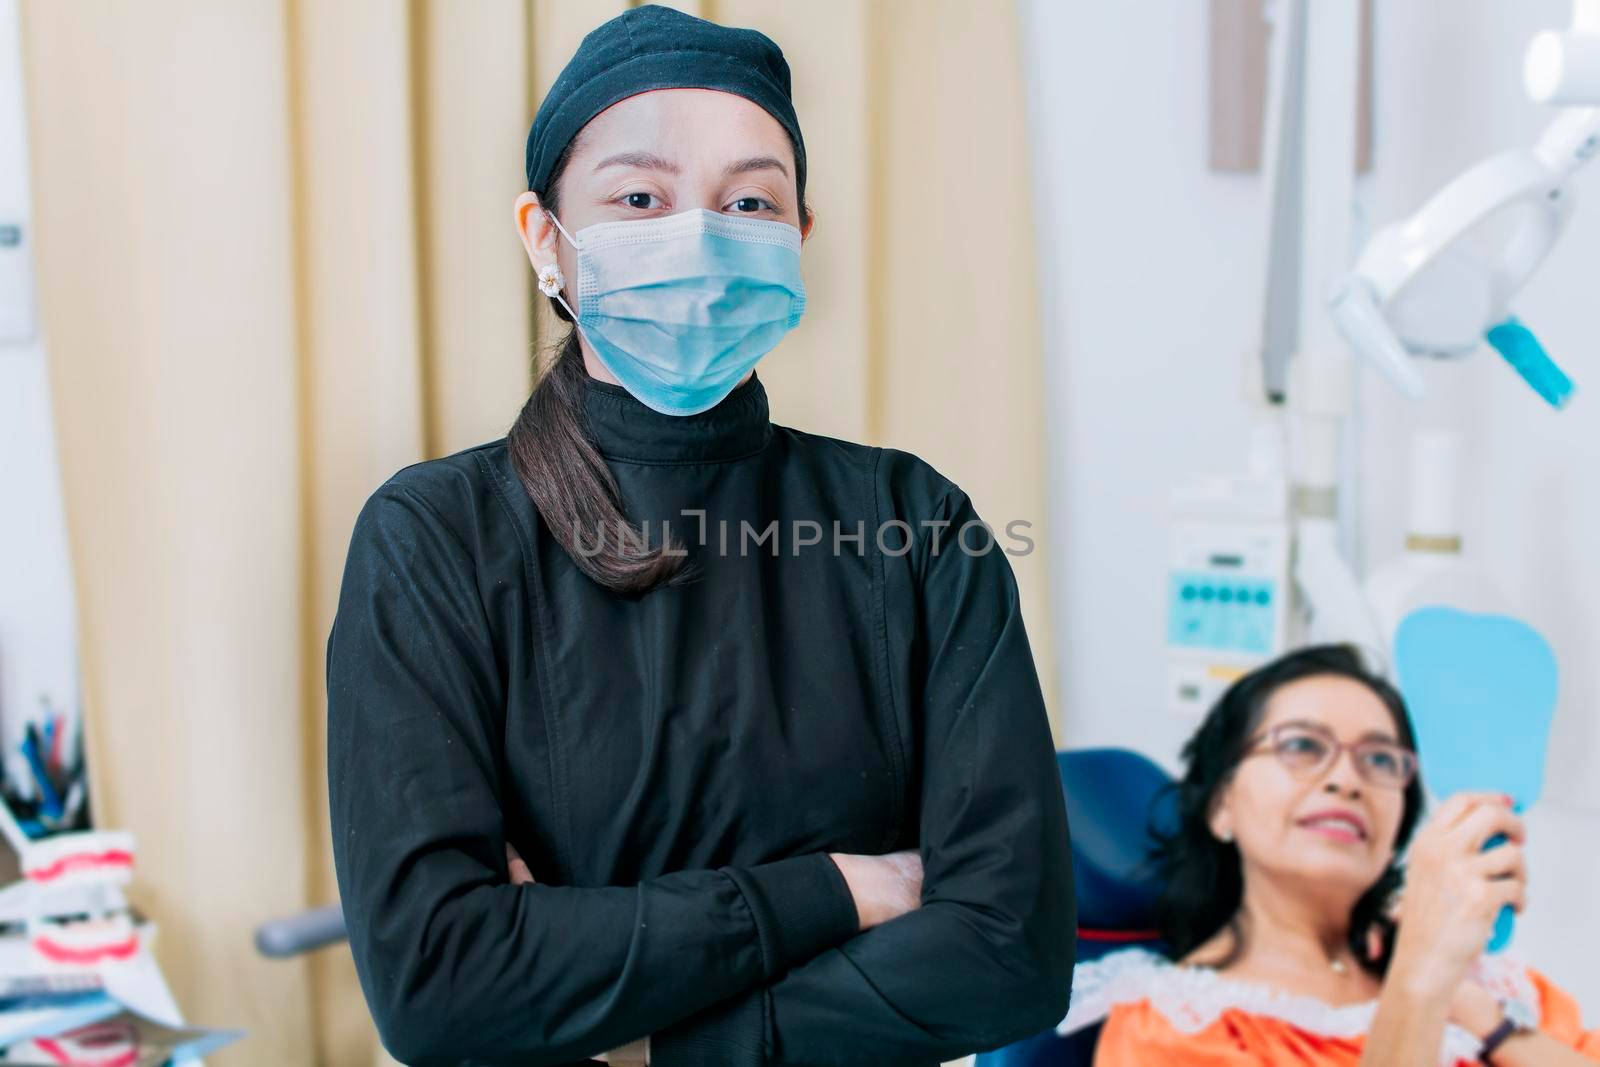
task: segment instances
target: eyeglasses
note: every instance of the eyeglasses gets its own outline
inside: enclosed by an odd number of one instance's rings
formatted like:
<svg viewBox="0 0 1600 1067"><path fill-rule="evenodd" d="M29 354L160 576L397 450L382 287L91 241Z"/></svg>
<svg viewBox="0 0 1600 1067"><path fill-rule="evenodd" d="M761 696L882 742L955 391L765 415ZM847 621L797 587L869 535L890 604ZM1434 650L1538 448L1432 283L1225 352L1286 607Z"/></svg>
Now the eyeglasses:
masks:
<svg viewBox="0 0 1600 1067"><path fill-rule="evenodd" d="M1311 724L1283 723L1271 728L1248 744L1243 756L1271 752L1285 768L1298 777L1307 778L1319 777L1347 750L1351 753L1357 773L1369 784L1386 789L1404 789L1417 773L1417 758L1414 752L1395 742L1369 738L1346 744L1337 740L1328 729Z"/></svg>

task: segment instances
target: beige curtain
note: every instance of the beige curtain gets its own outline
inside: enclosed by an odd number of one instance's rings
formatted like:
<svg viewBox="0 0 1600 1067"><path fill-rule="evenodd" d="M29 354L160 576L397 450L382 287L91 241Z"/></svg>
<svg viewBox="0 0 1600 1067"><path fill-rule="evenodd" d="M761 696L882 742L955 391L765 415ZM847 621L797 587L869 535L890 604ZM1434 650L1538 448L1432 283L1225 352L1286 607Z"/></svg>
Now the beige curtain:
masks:
<svg viewBox="0 0 1600 1067"><path fill-rule="evenodd" d="M255 922L337 899L328 846L323 750L323 655L352 521L365 496L398 467L502 435L528 393L537 332L529 270L511 226L525 132L541 94L585 32L622 8L621 0L338 0L27 1L22 16L41 307L50 362L81 625L81 653L96 819L135 831L140 853L133 899L160 924L159 958L189 1019L249 1028L249 1039L210 1059L214 1064L368 1064L376 1041L346 952L286 963L258 959L250 941ZM1009 6L956 0L705 0L688 11L766 30L787 50L808 143L817 228L807 250L808 318L763 368L778 423L915 451L966 488L990 523L1031 519L1039 549L1014 561L1047 695L1055 690L1045 580L1041 367L1015 17Z"/></svg>

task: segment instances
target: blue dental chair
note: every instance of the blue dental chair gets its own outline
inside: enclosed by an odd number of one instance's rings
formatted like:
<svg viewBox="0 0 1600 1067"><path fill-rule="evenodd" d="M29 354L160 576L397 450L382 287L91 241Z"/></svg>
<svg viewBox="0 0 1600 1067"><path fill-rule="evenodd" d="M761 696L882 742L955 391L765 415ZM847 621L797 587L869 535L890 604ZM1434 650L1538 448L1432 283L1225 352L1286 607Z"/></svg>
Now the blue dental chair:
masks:
<svg viewBox="0 0 1600 1067"><path fill-rule="evenodd" d="M1117 949L1133 946L1161 948L1154 927L1155 907L1160 887L1149 869L1150 826L1169 832L1177 823L1175 794L1167 788L1171 780L1161 768L1138 753L1123 749L1100 748L1057 752L1070 827L1078 917L1077 962L1089 962ZM1050 1030L977 1057L974 1067L1091 1067L1099 1025L1062 1037Z"/></svg>

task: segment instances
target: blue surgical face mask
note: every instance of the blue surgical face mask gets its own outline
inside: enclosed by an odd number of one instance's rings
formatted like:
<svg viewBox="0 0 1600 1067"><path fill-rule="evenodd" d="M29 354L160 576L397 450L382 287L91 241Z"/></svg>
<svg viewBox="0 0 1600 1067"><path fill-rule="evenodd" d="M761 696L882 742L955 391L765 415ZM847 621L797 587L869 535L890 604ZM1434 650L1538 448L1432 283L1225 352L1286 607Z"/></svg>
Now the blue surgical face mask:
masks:
<svg viewBox="0 0 1600 1067"><path fill-rule="evenodd" d="M555 293L603 364L633 396L654 410L671 415L690 415L716 406L801 318L806 301L800 270L801 233L793 226L777 221L741 218L705 209L694 209L663 217L598 223L581 229L574 238L551 214L551 219L577 252L579 313Z"/></svg>

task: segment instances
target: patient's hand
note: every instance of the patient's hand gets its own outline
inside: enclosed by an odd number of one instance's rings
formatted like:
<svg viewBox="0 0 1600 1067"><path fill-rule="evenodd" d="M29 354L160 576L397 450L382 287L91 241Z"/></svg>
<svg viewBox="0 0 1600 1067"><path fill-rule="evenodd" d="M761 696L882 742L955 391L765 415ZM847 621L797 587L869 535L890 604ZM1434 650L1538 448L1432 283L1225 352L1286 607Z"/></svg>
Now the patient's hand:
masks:
<svg viewBox="0 0 1600 1067"><path fill-rule="evenodd" d="M1451 1002L1448 1019L1482 1041L1501 1022L1502 1009L1498 1000L1479 984L1469 979L1462 982Z"/></svg>
<svg viewBox="0 0 1600 1067"><path fill-rule="evenodd" d="M1500 908L1509 904L1520 913L1525 897L1526 868L1523 855L1524 825L1500 795L1464 792L1448 799L1418 833L1409 850L1391 979L1399 976L1416 991L1453 1003L1473 961L1483 952ZM1505 843L1483 852L1484 843L1499 833L1508 838Z"/></svg>

